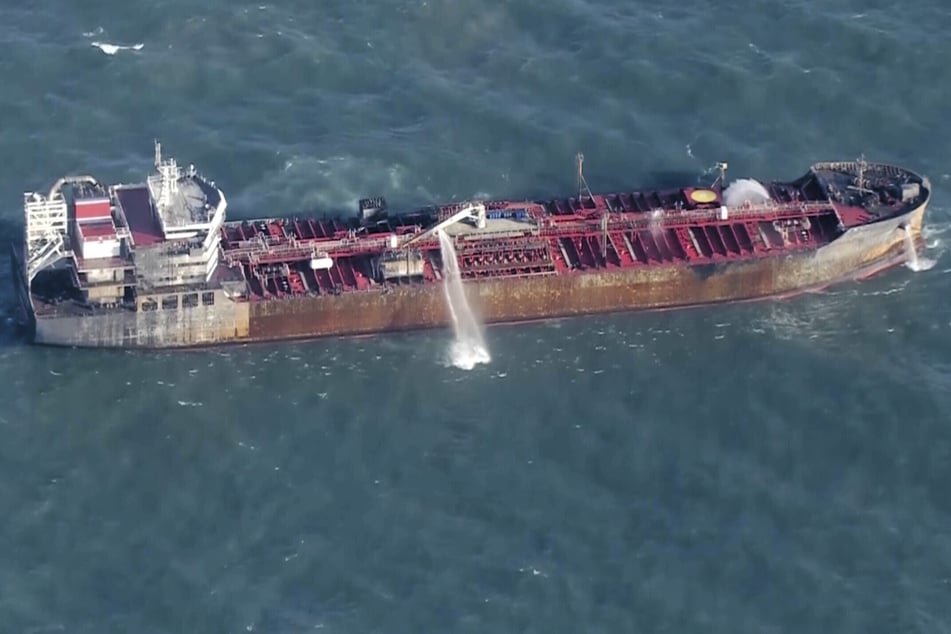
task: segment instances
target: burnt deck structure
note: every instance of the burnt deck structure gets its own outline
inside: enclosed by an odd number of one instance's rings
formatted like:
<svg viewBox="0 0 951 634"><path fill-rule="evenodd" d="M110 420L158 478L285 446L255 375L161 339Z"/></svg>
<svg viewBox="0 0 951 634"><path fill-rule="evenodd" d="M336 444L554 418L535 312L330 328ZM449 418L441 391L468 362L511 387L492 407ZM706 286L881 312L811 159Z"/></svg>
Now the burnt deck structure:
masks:
<svg viewBox="0 0 951 634"><path fill-rule="evenodd" d="M705 264L774 256L778 254L818 249L849 229L902 206L899 197L884 198L875 210L831 201L816 175L794 183L765 183L769 204L749 204L722 212L722 188L689 188L558 198L545 201L485 201L490 231L455 235L462 277L472 280L546 274L563 275L672 264ZM251 301L278 299L288 296L336 294L371 290L375 286L372 261L387 245L376 233L368 232L353 219L298 217L227 222L221 231L224 262L241 266L248 281ZM457 213L463 204L439 206L384 226L399 235L410 235L426 227L409 219L435 223ZM409 282L438 283L443 269L438 240L435 236L417 245L425 263L420 276ZM309 265L315 251L333 257L334 266L326 270L313 270Z"/></svg>

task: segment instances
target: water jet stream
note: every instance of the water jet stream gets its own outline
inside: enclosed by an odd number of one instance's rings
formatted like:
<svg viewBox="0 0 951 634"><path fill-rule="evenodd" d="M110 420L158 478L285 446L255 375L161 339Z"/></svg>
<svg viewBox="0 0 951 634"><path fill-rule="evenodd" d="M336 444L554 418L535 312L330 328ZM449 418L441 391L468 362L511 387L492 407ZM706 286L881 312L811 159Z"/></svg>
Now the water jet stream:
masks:
<svg viewBox="0 0 951 634"><path fill-rule="evenodd" d="M904 228L905 235L904 240L906 260L906 266L913 271L924 271L931 268L935 265L935 261L927 258L919 258L916 249L912 235L911 228L907 224Z"/></svg>
<svg viewBox="0 0 951 634"><path fill-rule="evenodd" d="M445 231L440 230L438 234L443 265L444 290L448 308L452 319L455 338L449 349L449 362L456 367L468 370L481 363L488 363L491 359L483 337L482 328L467 301L452 239Z"/></svg>

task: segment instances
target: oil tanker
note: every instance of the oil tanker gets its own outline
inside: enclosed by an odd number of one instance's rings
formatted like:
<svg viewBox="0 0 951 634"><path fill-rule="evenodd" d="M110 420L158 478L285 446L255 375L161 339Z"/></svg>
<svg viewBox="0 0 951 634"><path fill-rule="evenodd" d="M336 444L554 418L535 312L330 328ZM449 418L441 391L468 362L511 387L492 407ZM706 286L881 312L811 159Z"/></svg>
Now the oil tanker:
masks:
<svg viewBox="0 0 951 634"><path fill-rule="evenodd" d="M470 305L485 323L516 322L615 311L674 308L789 295L867 276L906 260L921 243L922 220L932 191L928 179L901 167L863 160L815 163L800 177L787 181L739 179L726 183L724 163L712 184L592 194L583 177L583 156L577 155L577 191L562 198L521 200L477 200L392 212L382 197L361 199L352 212L333 217L304 216L228 221L226 196L215 182L163 155L155 142L155 169L143 182L108 185L89 175L60 177L49 191L24 194L24 238L11 246L12 273L21 320L33 343L79 347L181 348L230 343L366 334L447 326L452 316L444 294L447 269L457 272ZM457 266L448 268L443 256L447 239Z"/></svg>

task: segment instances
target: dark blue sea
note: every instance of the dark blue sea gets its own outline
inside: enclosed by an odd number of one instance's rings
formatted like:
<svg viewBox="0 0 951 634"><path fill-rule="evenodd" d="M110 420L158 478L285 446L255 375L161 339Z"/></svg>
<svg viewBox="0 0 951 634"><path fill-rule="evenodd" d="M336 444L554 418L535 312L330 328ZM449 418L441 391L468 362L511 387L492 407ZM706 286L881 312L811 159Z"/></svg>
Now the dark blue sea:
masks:
<svg viewBox="0 0 951 634"><path fill-rule="evenodd" d="M448 362L452 331L170 353L45 349L24 345L7 319L0 338L0 633L611 633L951 633L951 255L951 120L948 107L951 12L945 0L833 1L420 0L36 2L6 4L0 15L0 240L21 236L23 191L45 190L64 173L90 173L105 181L140 181L152 168L153 138L182 163L194 163L226 191L231 219L303 212L355 211L358 197L383 194L395 208L471 198L569 195L575 185L574 156L584 152L586 181L594 191L630 189L676 175L711 182L716 161L729 161L728 177L795 178L816 161L865 158L900 164L929 175L936 192L926 217L927 271L901 266L872 279L789 300L663 313L616 315L486 329L490 361L465 371ZM13 287L5 283L0 302L9 311Z"/></svg>

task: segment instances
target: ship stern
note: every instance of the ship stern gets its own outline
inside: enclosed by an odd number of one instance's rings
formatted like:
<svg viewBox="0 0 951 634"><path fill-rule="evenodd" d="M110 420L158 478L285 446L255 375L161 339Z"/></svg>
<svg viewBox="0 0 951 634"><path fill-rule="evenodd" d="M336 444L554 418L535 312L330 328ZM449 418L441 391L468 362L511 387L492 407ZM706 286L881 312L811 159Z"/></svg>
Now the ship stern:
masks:
<svg viewBox="0 0 951 634"><path fill-rule="evenodd" d="M21 245L14 242L9 244L9 258L14 296L13 318L18 331L32 342L35 338L36 326L36 316L31 299L25 271L25 267L20 254Z"/></svg>

